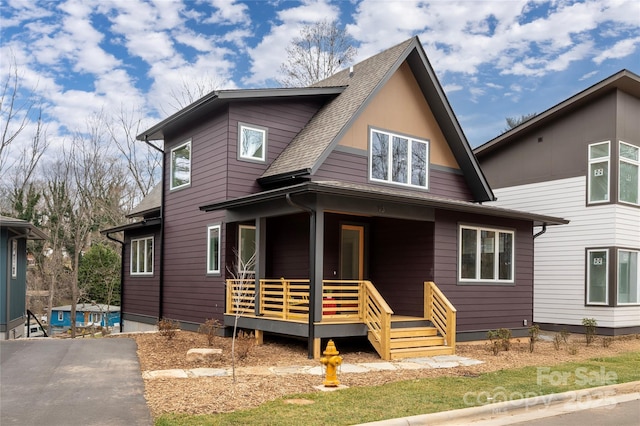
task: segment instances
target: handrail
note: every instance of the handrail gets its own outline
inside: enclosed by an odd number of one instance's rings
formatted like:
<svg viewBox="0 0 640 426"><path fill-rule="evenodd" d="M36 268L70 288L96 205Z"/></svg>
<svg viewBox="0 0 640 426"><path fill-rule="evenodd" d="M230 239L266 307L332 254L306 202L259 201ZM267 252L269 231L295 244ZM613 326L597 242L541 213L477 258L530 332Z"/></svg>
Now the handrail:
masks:
<svg viewBox="0 0 640 426"><path fill-rule="evenodd" d="M436 285L434 282L424 282L424 315L439 331L442 335L445 341L445 345L452 347L455 351L456 337L456 309Z"/></svg>
<svg viewBox="0 0 640 426"><path fill-rule="evenodd" d="M33 317L36 321L42 331L44 335L44 337L48 337L47 333L45 329L40 322L34 313L28 309L27 310L27 325L28 323L27 332L27 337L30 337L30 332L31 324L30 317Z"/></svg>
<svg viewBox="0 0 640 426"><path fill-rule="evenodd" d="M391 359L390 344L391 322L392 310L375 287L370 281L362 281L363 292L363 306L362 311L363 319L371 335L373 339L372 343L383 359L387 360Z"/></svg>

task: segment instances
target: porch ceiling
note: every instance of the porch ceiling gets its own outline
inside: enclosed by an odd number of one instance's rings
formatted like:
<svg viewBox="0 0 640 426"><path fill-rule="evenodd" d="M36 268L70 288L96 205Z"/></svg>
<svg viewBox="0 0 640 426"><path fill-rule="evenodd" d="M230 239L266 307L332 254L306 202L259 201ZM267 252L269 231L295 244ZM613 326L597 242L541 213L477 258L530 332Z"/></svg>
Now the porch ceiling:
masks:
<svg viewBox="0 0 640 426"><path fill-rule="evenodd" d="M529 213L520 211L433 196L432 194L406 190L395 188L335 181L313 181L262 192L230 200L222 201L200 206L201 211L231 210L247 207L259 202L265 202L283 199L288 195L309 194L318 194L347 197L357 199L397 203L469 213L532 221L535 226L568 224L568 220L556 217Z"/></svg>

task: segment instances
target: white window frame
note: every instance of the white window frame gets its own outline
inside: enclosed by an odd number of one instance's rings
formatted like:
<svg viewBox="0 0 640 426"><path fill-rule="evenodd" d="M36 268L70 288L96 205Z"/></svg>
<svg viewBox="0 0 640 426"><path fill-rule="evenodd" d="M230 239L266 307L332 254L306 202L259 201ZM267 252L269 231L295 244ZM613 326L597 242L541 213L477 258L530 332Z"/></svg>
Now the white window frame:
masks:
<svg viewBox="0 0 640 426"><path fill-rule="evenodd" d="M610 199L611 171L610 156L611 158L611 145L610 141L605 141L601 142L595 143L588 145L588 167L587 169L588 179L587 196L588 204L595 204L608 203ZM591 200L591 190L592 182L591 184L592 177L591 166L595 163L601 163L606 161L607 165L607 184L606 199L602 200ZM591 147L598 145L603 145L606 144L608 153L606 157L601 157L591 158Z"/></svg>
<svg viewBox="0 0 640 426"><path fill-rule="evenodd" d="M376 182L383 182L389 184L422 189L429 189L430 160L430 142L426 140L373 128L371 128L369 134L369 180ZM387 135L389 139L387 158L387 178L383 179L377 178L373 176L373 153L374 133ZM398 182L393 180L393 174L392 170L393 160L393 155L392 142L394 137L407 140L407 182ZM412 148L414 142L422 144L426 146L425 171L425 182L424 186L411 183L413 173L412 160Z"/></svg>
<svg viewBox="0 0 640 426"><path fill-rule="evenodd" d="M220 274L221 272L220 263L221 265L221 225L217 224L215 225L207 226L207 274ZM217 268L211 264L211 230L217 230L217 257L216 261L217 265Z"/></svg>
<svg viewBox="0 0 640 426"><path fill-rule="evenodd" d="M267 144L268 138L268 129L264 127L260 126L244 123L238 122L238 159L246 161L258 162L263 163L266 161ZM260 133L262 136L262 151L261 156L257 157L252 155L244 154L242 149L243 145L243 140L244 130L254 131Z"/></svg>
<svg viewBox="0 0 640 426"><path fill-rule="evenodd" d="M609 270L611 261L609 248L591 248L586 250L586 305L609 306L609 293L610 289ZM605 277L605 302L591 302L591 284L590 261L592 252L606 252L606 263L605 268L606 272Z"/></svg>
<svg viewBox="0 0 640 426"><path fill-rule="evenodd" d="M170 182L170 190L180 189L185 187L190 186L191 182L192 160L193 154L191 140L189 140L175 147L170 150L170 156L169 160L170 164L170 174L169 178ZM189 169L188 174L188 181L179 185L174 185L174 172L175 174L174 165L174 152L188 146L189 150L189 156L188 165Z"/></svg>
<svg viewBox="0 0 640 426"><path fill-rule="evenodd" d="M633 205L637 206L640 205L640 158L637 160L622 157L621 153L621 149L622 145L628 146L638 150L640 155L640 147L619 140L619 159L618 176L618 201L621 203ZM639 171L638 176L638 180L636 183L636 190L638 194L638 198L635 203L621 199L621 181L622 177L621 170L621 163L624 162L637 167Z"/></svg>
<svg viewBox="0 0 640 426"><path fill-rule="evenodd" d="M459 225L458 248L458 279L460 283L479 283L502 284L515 284L515 262L516 250L515 231L511 230L469 225ZM475 264L476 278L462 278L463 244L463 229L467 229L476 231L476 255ZM493 243L494 263L494 279L481 278L481 256L482 250L481 243L482 245L481 231L496 232L496 237ZM500 234L506 234L511 235L511 264L510 279L499 279L500 263L500 259L498 245Z"/></svg>
<svg viewBox="0 0 640 426"><path fill-rule="evenodd" d="M131 240L130 267L130 275L135 276L152 276L154 272L155 248L155 243L153 235L148 237L136 238ZM149 265L147 253L147 243L150 239L151 243L151 260ZM142 257L143 261L143 267L141 272L139 263L140 257L140 247L144 248L143 249ZM134 252L137 253L138 257L136 264L138 268L134 272ZM134 243L139 247L134 251Z"/></svg>
<svg viewBox="0 0 640 426"><path fill-rule="evenodd" d="M62 311L58 311L57 314L58 314L57 317L59 322L63 322L64 320L64 312Z"/></svg>
<svg viewBox="0 0 640 426"><path fill-rule="evenodd" d="M621 257L620 252L636 253L636 266L640 261L640 250L626 249L617 249L616 274L616 297L617 305L624 306L636 305L640 305L640 267L637 267L636 274L636 287L637 285L636 294L636 302L620 302L620 261Z"/></svg>
<svg viewBox="0 0 640 426"><path fill-rule="evenodd" d="M18 241L15 239L12 240L11 249L11 277L12 279L16 279L18 274Z"/></svg>
<svg viewBox="0 0 640 426"><path fill-rule="evenodd" d="M238 273L246 277L251 276L255 273L255 268L257 253L257 247L254 247L254 254L252 255L254 258L253 265L253 269L246 269L248 270L241 269L243 262L240 260L244 258L244 254L242 250L243 246L242 241L242 231L245 230L250 229L256 232L256 226L250 225L239 225L238 232L238 260L237 258L238 266ZM252 257L250 255L249 259ZM256 239L257 241L257 234Z"/></svg>

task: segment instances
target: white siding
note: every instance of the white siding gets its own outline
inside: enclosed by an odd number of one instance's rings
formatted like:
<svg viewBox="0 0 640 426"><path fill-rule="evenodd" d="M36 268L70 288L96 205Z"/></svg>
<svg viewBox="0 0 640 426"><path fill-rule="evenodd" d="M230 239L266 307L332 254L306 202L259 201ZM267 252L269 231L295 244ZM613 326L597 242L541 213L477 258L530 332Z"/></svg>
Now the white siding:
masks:
<svg viewBox="0 0 640 426"><path fill-rule="evenodd" d="M580 325L583 318L595 318L599 326L608 327L640 326L640 306L610 308L612 307L585 306L585 248L618 246L640 248L640 209L614 204L586 207L586 177L571 178L493 190L499 200L494 204L504 207L570 219L570 225L549 226L546 232L535 240L534 322Z"/></svg>

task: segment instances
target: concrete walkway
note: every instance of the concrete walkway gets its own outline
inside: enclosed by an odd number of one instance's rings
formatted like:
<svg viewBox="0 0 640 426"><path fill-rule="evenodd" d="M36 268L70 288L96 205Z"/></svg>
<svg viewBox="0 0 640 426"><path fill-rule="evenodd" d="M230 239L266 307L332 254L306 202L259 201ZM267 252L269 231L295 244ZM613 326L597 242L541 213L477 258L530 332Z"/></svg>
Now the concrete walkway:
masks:
<svg viewBox="0 0 640 426"><path fill-rule="evenodd" d="M390 362L386 361L366 363L342 364L339 368L340 373L363 373L379 371L409 370L443 368L451 368L461 366L470 366L484 363L481 361L454 355L444 355L431 357L411 358ZM177 369L150 371L144 371L142 375L143 379L175 378L213 377L232 376L232 368L195 368L193 369ZM294 366L272 367L239 367L235 370L237 375L276 375L305 374L322 376L324 374L322 366Z"/></svg>

